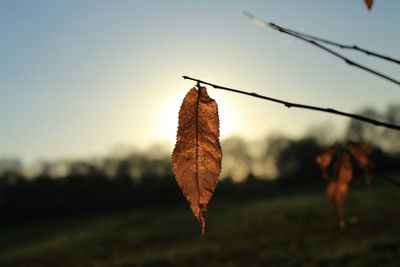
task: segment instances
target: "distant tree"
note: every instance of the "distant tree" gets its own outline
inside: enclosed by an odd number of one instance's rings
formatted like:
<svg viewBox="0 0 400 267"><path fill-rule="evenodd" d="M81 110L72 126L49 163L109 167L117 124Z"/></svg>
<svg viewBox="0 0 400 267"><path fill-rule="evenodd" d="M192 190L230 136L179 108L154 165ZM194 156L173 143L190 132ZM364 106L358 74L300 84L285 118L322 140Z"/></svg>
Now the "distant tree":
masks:
<svg viewBox="0 0 400 267"><path fill-rule="evenodd" d="M319 170L317 166L314 162L315 155L319 153L322 149L321 147L315 139L306 138L304 139L296 140L292 140L288 142L278 154L276 160L276 166L280 177L288 182L295 183L299 183L314 182L319 174Z"/></svg>
<svg viewBox="0 0 400 267"><path fill-rule="evenodd" d="M223 165L222 172L222 177L231 177L235 181L242 181L247 177L250 172L252 157L249 151L249 147L248 143L240 137L236 136L237 137L231 137L223 141L221 145L223 154L223 158L222 165Z"/></svg>
<svg viewBox="0 0 400 267"><path fill-rule="evenodd" d="M364 123L356 120L351 120L347 128L346 133L346 138L360 143L370 143L371 145L379 147L388 152L393 153L400 153L400 132L385 128L379 127L369 124ZM394 124L400 124L400 104L388 106L386 110L382 112L378 112L378 111L372 108L364 108L359 114L370 117L377 119L384 120Z"/></svg>

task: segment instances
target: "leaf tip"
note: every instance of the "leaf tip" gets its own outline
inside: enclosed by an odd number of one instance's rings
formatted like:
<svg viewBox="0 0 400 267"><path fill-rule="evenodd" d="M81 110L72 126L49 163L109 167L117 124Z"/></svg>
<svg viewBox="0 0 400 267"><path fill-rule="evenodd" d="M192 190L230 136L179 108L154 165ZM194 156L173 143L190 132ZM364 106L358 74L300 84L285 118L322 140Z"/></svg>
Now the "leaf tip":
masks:
<svg viewBox="0 0 400 267"><path fill-rule="evenodd" d="M200 207L199 212L197 217L199 221L201 232L202 235L204 235L205 231L205 218L203 217L203 213L206 209L206 206L205 206L201 204L200 203Z"/></svg>
<svg viewBox="0 0 400 267"><path fill-rule="evenodd" d="M364 2L368 10L371 11L373 4L373 0L364 0Z"/></svg>

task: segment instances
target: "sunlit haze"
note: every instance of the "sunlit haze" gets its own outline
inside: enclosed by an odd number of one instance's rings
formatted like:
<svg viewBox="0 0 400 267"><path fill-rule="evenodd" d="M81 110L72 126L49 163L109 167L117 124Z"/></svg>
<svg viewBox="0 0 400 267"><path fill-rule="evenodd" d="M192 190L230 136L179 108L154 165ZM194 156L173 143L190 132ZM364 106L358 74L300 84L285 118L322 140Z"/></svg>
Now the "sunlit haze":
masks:
<svg viewBox="0 0 400 267"><path fill-rule="evenodd" d="M259 17L286 27L341 42L354 44L399 58L400 37L398 33L400 0L377 0L371 13L364 7L361 0L320 1L316 0L304 1L275 0L265 1L77 1L21 1L1 1L0 9L0 157L16 157L27 161L44 159L101 155L120 145L143 148L155 143L165 143L171 147L175 141L179 107L184 96L196 83L181 78L185 75L218 84L296 102L354 112L368 106L381 110L389 104L399 102L399 89L391 83L346 65L341 61L309 45L277 32L260 27L243 15L244 9ZM286 108L273 103L208 87L208 92L219 104L222 138L239 135L249 140L262 138L269 134L279 132L294 136L303 134L316 125L327 123L332 126L332 131L339 135L349 119L326 114ZM398 78L399 70L397 66L370 59L350 52L345 54Z"/></svg>

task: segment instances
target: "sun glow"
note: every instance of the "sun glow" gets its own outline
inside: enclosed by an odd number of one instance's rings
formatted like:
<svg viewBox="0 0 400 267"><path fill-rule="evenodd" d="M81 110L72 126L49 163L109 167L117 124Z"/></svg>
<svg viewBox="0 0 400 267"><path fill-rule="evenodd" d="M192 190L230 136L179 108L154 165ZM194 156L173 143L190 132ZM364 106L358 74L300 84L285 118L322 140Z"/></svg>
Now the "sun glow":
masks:
<svg viewBox="0 0 400 267"><path fill-rule="evenodd" d="M236 118L235 113L226 102L222 100L218 100L218 107L220 123L220 138L224 138L228 136L233 135L236 130L237 126L235 119Z"/></svg>
<svg viewBox="0 0 400 267"><path fill-rule="evenodd" d="M178 124L178 115L180 107L182 103L183 98L186 93L187 92L183 92L181 96L172 96L165 100L165 106L160 106L159 114L158 118L160 118L154 138L160 140L167 140L172 143L175 142ZM219 117L220 123L220 137L224 138L233 134L237 127L235 124L235 113L225 101L216 98L211 95L217 102L218 106Z"/></svg>

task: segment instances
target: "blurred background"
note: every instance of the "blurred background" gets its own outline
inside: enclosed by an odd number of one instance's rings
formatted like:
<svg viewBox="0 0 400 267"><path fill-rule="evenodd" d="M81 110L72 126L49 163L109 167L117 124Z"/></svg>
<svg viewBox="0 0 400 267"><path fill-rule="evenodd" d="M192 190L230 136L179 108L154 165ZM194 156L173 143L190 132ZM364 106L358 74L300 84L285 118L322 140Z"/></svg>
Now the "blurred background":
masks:
<svg viewBox="0 0 400 267"><path fill-rule="evenodd" d="M0 266L346 266L400 266L400 188L390 181L400 181L400 132L377 127L345 118L304 110L295 110L257 99L209 88L208 93L219 105L223 157L221 178L206 214L206 235L201 236L198 224L171 173L170 159L175 140L179 108L184 96L195 84L180 77L186 75L214 83L300 103L335 108L400 125L400 94L396 85L349 66L325 53L283 34L259 27L242 14L244 10L279 25L343 43L355 44L400 59L400 37L398 33L400 2L395 0L375 1L372 11L368 11L362 1L186 1L45 1L0 1ZM325 195L326 183L314 158L332 144L342 144L348 140L372 145L371 158L375 165L373 186L364 186L362 172L355 163L355 173L345 208L348 227L340 231L335 213ZM395 77L399 72L399 66L346 51L341 51L351 58Z"/></svg>

